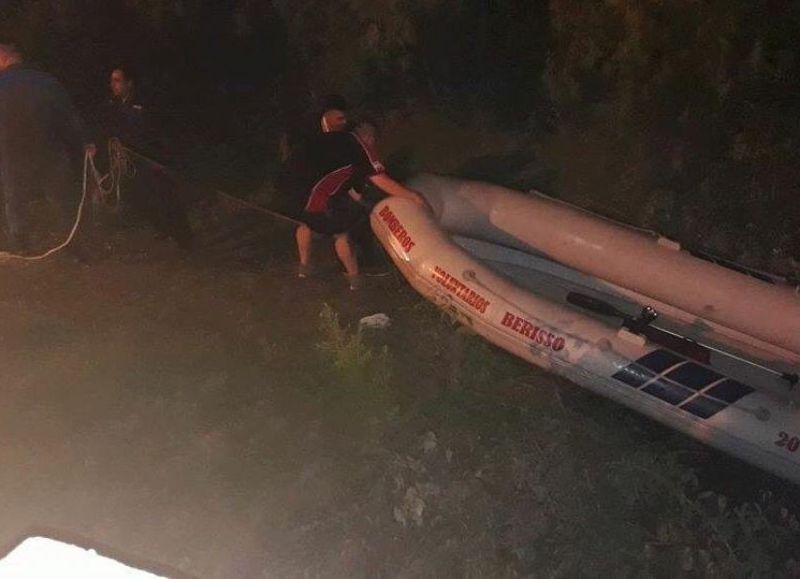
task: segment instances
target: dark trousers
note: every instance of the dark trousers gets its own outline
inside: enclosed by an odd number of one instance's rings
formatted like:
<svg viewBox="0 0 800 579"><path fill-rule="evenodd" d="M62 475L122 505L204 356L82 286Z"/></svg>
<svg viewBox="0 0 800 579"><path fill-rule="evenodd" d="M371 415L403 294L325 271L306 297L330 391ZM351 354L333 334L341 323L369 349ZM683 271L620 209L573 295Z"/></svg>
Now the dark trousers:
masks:
<svg viewBox="0 0 800 579"><path fill-rule="evenodd" d="M178 186L170 176L157 168L152 168L145 165L139 168L139 172L131 179L125 182L122 195L124 210L128 215L148 222L159 234L173 239L180 245L187 245L191 242L192 234L185 205L178 191Z"/></svg>
<svg viewBox="0 0 800 579"><path fill-rule="evenodd" d="M77 206L80 200L80 191L75 164L64 151L35 163L30 155L19 155L15 158L6 156L0 165L0 188L3 194L5 215L9 240L13 249L24 249L28 244L29 228L28 203L34 199L46 197L58 205L63 227L72 227L76 216Z"/></svg>

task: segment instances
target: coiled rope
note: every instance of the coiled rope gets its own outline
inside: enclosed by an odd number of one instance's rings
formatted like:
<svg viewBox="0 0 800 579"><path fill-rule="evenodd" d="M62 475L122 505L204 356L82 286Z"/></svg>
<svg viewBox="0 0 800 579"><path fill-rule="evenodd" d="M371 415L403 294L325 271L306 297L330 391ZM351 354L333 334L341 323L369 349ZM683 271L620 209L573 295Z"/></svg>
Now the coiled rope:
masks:
<svg viewBox="0 0 800 579"><path fill-rule="evenodd" d="M118 138L111 138L108 143L109 172L103 176L97 169L93 158L90 158L89 167L94 180L96 193L93 197L93 205L96 211L102 203L109 204L109 199L113 197L115 210L121 206L121 184L124 178L134 178L137 172L136 167L131 161L127 151Z"/></svg>

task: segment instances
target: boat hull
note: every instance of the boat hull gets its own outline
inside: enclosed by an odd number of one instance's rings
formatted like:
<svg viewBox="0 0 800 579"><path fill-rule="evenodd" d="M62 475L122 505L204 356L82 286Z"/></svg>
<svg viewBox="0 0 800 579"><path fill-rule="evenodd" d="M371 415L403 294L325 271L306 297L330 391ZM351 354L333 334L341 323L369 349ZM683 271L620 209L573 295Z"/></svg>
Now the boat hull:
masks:
<svg viewBox="0 0 800 579"><path fill-rule="evenodd" d="M418 292L492 343L509 352L721 450L800 484L800 416L793 399L776 397L745 382L658 345L610 321L596 318L549 295L544 286L541 292L519 284L456 242L458 235L471 234L484 238L493 236L491 215L495 205L504 202L502 190L495 190L482 208L467 207L478 216L478 225L470 229L468 220L453 220L455 199L444 200L417 185L433 204L434 212L403 199L391 198L382 201L370 215L373 230L402 274ZM529 243L507 235L496 251L506 251L511 244L520 252ZM442 203L452 204L448 216Z"/></svg>

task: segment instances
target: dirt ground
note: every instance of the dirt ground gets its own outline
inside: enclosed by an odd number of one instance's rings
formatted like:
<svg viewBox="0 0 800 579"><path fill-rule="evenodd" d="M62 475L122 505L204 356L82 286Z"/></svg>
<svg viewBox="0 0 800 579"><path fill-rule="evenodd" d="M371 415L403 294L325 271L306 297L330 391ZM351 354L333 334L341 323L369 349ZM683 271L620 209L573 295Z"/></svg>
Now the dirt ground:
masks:
<svg viewBox="0 0 800 579"><path fill-rule="evenodd" d="M21 537L38 532L95 546L153 568L205 577L260 577L290 520L336 493L336 479L318 471L331 468L321 433L319 409L307 410L293 392L295 378L315 357L321 303L330 302L349 319L397 308L398 279L372 281L363 292L352 294L327 258L328 248L319 246L322 264L317 279L295 279L288 249L292 231L283 226L242 218L243 234L235 228L201 232L196 248L188 254L144 230L105 231L90 242L90 263L84 266L63 255L38 263L4 263L0 275L0 364L2 370L0 424L0 545L10 547Z"/></svg>
<svg viewBox="0 0 800 579"><path fill-rule="evenodd" d="M556 381L493 350L480 351L490 362L473 367L456 359L446 336L453 332L395 276L372 279L361 293L350 293L328 258L323 260L318 277L301 281L293 276L290 229L257 217L240 215L203 223L196 248L187 254L143 229L95 232L88 266L62 256L37 264L3 263L0 273L0 552L27 535L41 534L94 546L127 562L175 576L209 577L486 576L519 576L520 550L545 532L513 523L527 512L535 520L536 485L523 492L511 452L494 456L496 436L522 448L532 435L524 420L546 427L546 413L565 404ZM371 313L386 312L395 321L390 331L369 339L375 353L385 348L393 360L393 383L405 385L388 400L382 391L368 392L370 418L361 421L362 404L333 393L333 370L320 359L320 310L327 302L345 325ZM711 455L686 440L643 425L625 412L620 439L642 437L677 448L703 462ZM461 401L457 390L448 390L461 364L471 380L503 384L490 398ZM566 407L592 406L606 424L618 422L621 410L580 393ZM738 463L719 459L715 477L748 471ZM783 484L758 474L742 474L783 493ZM484 548L493 554L491 564L469 557ZM492 409L511 404L520 422ZM560 449L580 446L582 438L571 437ZM563 473L569 482L585 475ZM485 474L494 463L497 479ZM424 558L436 552L436 564Z"/></svg>

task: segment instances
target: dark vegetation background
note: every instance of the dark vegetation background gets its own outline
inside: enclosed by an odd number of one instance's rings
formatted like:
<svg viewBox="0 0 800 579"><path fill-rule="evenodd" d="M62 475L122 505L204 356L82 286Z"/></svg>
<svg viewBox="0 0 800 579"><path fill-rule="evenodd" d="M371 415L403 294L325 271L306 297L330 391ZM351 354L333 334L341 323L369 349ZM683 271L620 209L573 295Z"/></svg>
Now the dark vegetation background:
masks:
<svg viewBox="0 0 800 579"><path fill-rule="evenodd" d="M768 266L797 249L798 199L798 32L800 28L800 2L727 0L624 1L428 0L273 0L58 0L4 0L1 10L0 37L19 43L39 65L59 75L87 111L101 97L109 68L123 62L138 70L144 95L159 114L177 158L204 177L248 186L261 182L275 167L277 135L288 127L296 130L326 93L341 92L358 106L391 121L389 127L415 125L419 141L438 132L440 158L462 159L464 140L488 140L483 161L460 166L431 157L409 164L414 151L401 151L406 169L445 168L518 186L534 187L577 201L611 215L655 227L692 245L701 241L715 250ZM499 148L492 139L498 131L515 138ZM447 128L459 127L448 143ZM443 125L431 113L451 120Z"/></svg>

